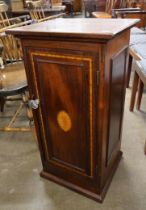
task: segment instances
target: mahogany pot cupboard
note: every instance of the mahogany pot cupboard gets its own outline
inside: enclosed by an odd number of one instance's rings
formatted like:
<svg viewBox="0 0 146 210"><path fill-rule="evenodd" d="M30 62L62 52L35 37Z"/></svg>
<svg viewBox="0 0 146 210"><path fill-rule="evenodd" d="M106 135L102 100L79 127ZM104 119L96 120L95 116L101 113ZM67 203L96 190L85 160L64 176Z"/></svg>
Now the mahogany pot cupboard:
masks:
<svg viewBox="0 0 146 210"><path fill-rule="evenodd" d="M125 98L127 55L129 42L130 28L139 21L135 19L107 19L103 20L95 19L58 19L19 28L11 29L6 33L11 33L21 39L24 56L24 60L28 82L31 101L35 108L33 112L43 168L41 176L69 188L95 200L102 201L123 153L120 150L124 103ZM39 104L37 109L38 100Z"/></svg>

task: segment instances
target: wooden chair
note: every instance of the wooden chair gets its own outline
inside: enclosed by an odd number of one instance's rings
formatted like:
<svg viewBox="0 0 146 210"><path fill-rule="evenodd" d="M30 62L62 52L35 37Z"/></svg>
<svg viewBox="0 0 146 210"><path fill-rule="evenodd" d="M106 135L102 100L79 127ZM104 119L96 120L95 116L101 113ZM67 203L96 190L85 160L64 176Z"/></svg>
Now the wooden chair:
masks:
<svg viewBox="0 0 146 210"><path fill-rule="evenodd" d="M32 19L36 21L36 22L40 22L56 18L61 17L65 14L63 13L59 14L50 16L47 17L45 14L46 11L47 13L47 9L44 8L41 0L36 1L28 0L27 2L26 0L26 5L29 11L31 18Z"/></svg>
<svg viewBox="0 0 146 210"><path fill-rule="evenodd" d="M117 0L117 5L119 6L115 7L120 9L129 8L138 8L136 7L142 8L144 4L144 1L143 3L144 0L118 0L120 1Z"/></svg>
<svg viewBox="0 0 146 210"><path fill-rule="evenodd" d="M83 0L83 6L85 14L85 17L88 18L92 17L92 12L97 11L99 8L99 10L103 10L105 6L105 0L103 2L103 0L99 2L99 0Z"/></svg>
<svg viewBox="0 0 146 210"><path fill-rule="evenodd" d="M127 12L128 11L134 11L141 10L141 8L136 8L139 6L141 7L139 1L136 2L135 0L106 0L105 12L100 12L96 11L92 13L93 16L97 18L103 18L122 17L122 16L118 14L123 14L123 11Z"/></svg>
<svg viewBox="0 0 146 210"><path fill-rule="evenodd" d="M117 0L106 0L105 12L100 12L98 11L92 12L92 15L97 18L112 18L112 9L116 7L117 3Z"/></svg>
<svg viewBox="0 0 146 210"><path fill-rule="evenodd" d="M3 28L8 26L13 25L17 23L19 23L23 21L23 22L30 19L30 16L28 15L23 15L18 17L10 18L9 18L7 13L8 9L8 5L4 2L2 2L4 1L0 2L0 28Z"/></svg>
<svg viewBox="0 0 146 210"><path fill-rule="evenodd" d="M43 11L42 2L40 1L26 1L26 6L29 10L29 11L31 18L36 20L45 18L44 9Z"/></svg>
<svg viewBox="0 0 146 210"><path fill-rule="evenodd" d="M0 59L0 111L4 113L4 106L6 101L9 100L21 100L20 106L14 114L8 125L4 127L0 128L1 131L30 131L30 127L23 127L19 128L13 127L12 126L21 110L24 104L26 104L27 106L27 112L30 120L32 120L32 115L30 109L29 110L27 103L28 99L27 95L27 83L24 65L23 63L21 45L20 40L11 35L7 35L5 32L6 28L0 29L0 38L2 45L0 49L1 55L3 59ZM22 26L27 24L24 21L21 25ZM15 26L11 26L11 28L16 26L14 25ZM20 96L18 97L16 99L16 96Z"/></svg>
<svg viewBox="0 0 146 210"><path fill-rule="evenodd" d="M136 106L137 110L140 110L141 103L144 87L145 85L146 87L146 59L140 61L136 61L136 66L134 74L134 78L133 83L131 96L130 105L130 111L133 111L135 102L137 89L138 89L138 93ZM145 143L144 152L146 156L146 141Z"/></svg>
<svg viewBox="0 0 146 210"><path fill-rule="evenodd" d="M4 2L0 2L0 19L1 21L5 20L3 19L8 20L8 16L7 13L8 9L8 5ZM9 21L7 21L7 24L9 24Z"/></svg>
<svg viewBox="0 0 146 210"><path fill-rule="evenodd" d="M134 74L134 78L132 88L132 90L130 104L130 111L133 111L135 102L137 89L138 89L138 94L136 107L138 111L140 108L142 97L143 90L145 85L146 85L146 59L143 59L139 61L136 61L136 66Z"/></svg>
<svg viewBox="0 0 146 210"><path fill-rule="evenodd" d="M135 98L138 84L139 82L140 85L137 104L137 108L139 111L142 95L143 85L146 84L146 54L145 50L146 46L146 33L140 29L136 28L131 29L130 42L129 52L130 56L130 62L128 72L129 70L128 84L129 86L129 82L131 70L131 66L133 59L136 63L136 66L134 74L134 78L133 82L131 99L130 106L130 111L133 111L134 106L135 102Z"/></svg>
<svg viewBox="0 0 146 210"><path fill-rule="evenodd" d="M134 58L135 62L134 77L132 88L130 103L130 105L129 109L133 112L136 99L136 94L138 89L138 93L136 105L137 110L140 110L141 103L143 92L144 86L146 86L146 55L145 51L146 47L146 33L143 31L137 28L133 28L131 31L130 45L130 49L129 54L130 52L130 58L128 74L128 83L127 83L129 86L129 82L131 70L132 61ZM145 144L144 152L146 155L146 142Z"/></svg>
<svg viewBox="0 0 146 210"><path fill-rule="evenodd" d="M146 43L146 32L136 27L132 28L131 31L130 39L129 56L128 68L127 75L127 88L129 87L130 77L131 76L132 64L133 60L139 61L142 60L141 50L141 46L145 45Z"/></svg>

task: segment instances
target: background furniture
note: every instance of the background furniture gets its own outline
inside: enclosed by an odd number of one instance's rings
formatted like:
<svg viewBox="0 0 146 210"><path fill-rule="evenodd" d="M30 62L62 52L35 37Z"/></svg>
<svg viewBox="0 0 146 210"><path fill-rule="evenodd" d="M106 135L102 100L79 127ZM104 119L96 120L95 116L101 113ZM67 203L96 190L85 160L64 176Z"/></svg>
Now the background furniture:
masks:
<svg viewBox="0 0 146 210"><path fill-rule="evenodd" d="M81 12L82 8L82 0L74 0L74 4L73 5L75 14L77 12Z"/></svg>
<svg viewBox="0 0 146 210"><path fill-rule="evenodd" d="M98 0L94 1L92 2L97 2L96 3L93 10L89 2L91 2L93 1L88 0L85 1L89 3L89 5L87 5L87 9L89 7L93 11L89 12L92 13L93 16L97 18L109 18L114 17L119 18L140 18L142 22L138 23L139 28L145 26L146 21L145 18L145 3L142 1L120 0L107 0L103 2L104 4L104 10L102 7L102 10L99 10L98 5L100 5L100 1ZM90 7L88 6L90 5Z"/></svg>
<svg viewBox="0 0 146 210"><path fill-rule="evenodd" d="M146 59L142 59L141 61L137 61L136 64L136 66L134 74L134 78L132 88L132 90L130 104L130 111L133 111L135 102L136 94L138 88L137 104L136 107L138 111L140 108L142 96L144 88L145 85L146 87ZM144 148L144 152L146 155L146 142Z"/></svg>
<svg viewBox="0 0 146 210"><path fill-rule="evenodd" d="M30 7L29 9L27 9L28 5L27 7L28 3L26 6L26 2L30 2L31 3L32 1L33 6L34 4L33 8L31 8L32 9L33 9L37 6L34 5L41 5L41 6L44 11L45 17L59 14L64 12L65 10L65 6L61 5L55 5L51 4L51 0L50 0L50 4L48 0L47 4L44 6L42 6L42 1L38 0L34 2L35 1L30 0L30 1L27 0L23 2L24 6L23 7L16 10L15 9L11 11L11 15L14 17L22 15L28 15L30 13Z"/></svg>
<svg viewBox="0 0 146 210"><path fill-rule="evenodd" d="M134 77L132 88L130 103L130 111L133 111L135 103L136 97L136 93L138 89L138 91L137 102L136 107L138 111L140 108L142 97L144 86L145 84L146 86L146 55L145 51L146 47L146 32L141 30L137 28L133 28L131 31L130 42L130 51L129 49L130 54L128 74L128 87L129 85L130 76L132 65L133 58L135 60ZM146 155L146 142L145 144L144 152Z"/></svg>
<svg viewBox="0 0 146 210"><path fill-rule="evenodd" d="M45 15L46 16L59 15L57 14L64 13L64 11L65 7L62 11L62 8L57 7L53 8L55 7L51 8L48 8L44 9ZM22 10L14 11L12 12L12 16L15 17L22 15L29 15L30 13L29 14L29 9L26 8Z"/></svg>
<svg viewBox="0 0 146 210"><path fill-rule="evenodd" d="M136 107L138 111L140 108L141 102L144 86L145 84L146 86L146 59L142 59L142 60L138 62L137 60L136 65L136 66L134 74L134 78L132 88L131 100L130 105L130 111L133 111L134 107L135 100L136 96L137 88L138 90L137 105ZM139 84L139 89L138 87Z"/></svg>
<svg viewBox="0 0 146 210"><path fill-rule="evenodd" d="M133 58L136 62L136 66L134 74L134 79L132 89L131 99L130 104L130 111L133 111L134 106L135 102L135 98L137 90L138 84L139 84L138 98L137 103L137 108L139 111L140 107L141 101L143 89L145 84L146 84L146 55L145 51L146 47L146 32L143 31L139 29L134 29L131 31L130 46L130 52L131 60L133 60ZM130 67L130 72L131 70L131 65Z"/></svg>
<svg viewBox="0 0 146 210"><path fill-rule="evenodd" d="M47 20L52 19L63 16L65 14L63 13L55 15L49 16L46 15L48 10L48 9L52 9L53 7L51 8L47 8L47 6L42 4L42 2L40 1L34 1L36 2L29 0L31 1L26 1L26 7L28 8L30 15L31 19L32 19L38 22L46 21ZM65 9L65 7L63 6L55 6L58 8ZM50 5L48 6L50 7Z"/></svg>
<svg viewBox="0 0 146 210"><path fill-rule="evenodd" d="M21 100L20 106L18 108L12 117L12 118L9 123L5 126L0 128L0 131L30 131L30 127L13 127L13 125L22 108L24 104L27 106L27 111L29 118L30 116L29 120L32 120L32 114L30 114L30 111L27 105L28 99L26 92L28 87L26 77L24 65L22 59L22 52L20 40L13 37L15 36L11 35L6 35L5 30L9 28L13 28L17 26L23 26L29 24L33 21L28 20L30 21L20 22L17 24L9 25L4 27L0 29L0 41L2 45L1 47L0 70L0 111L4 113L4 107L5 103L7 100L12 101L17 100ZM13 96L12 98L7 98L10 97Z"/></svg>
<svg viewBox="0 0 146 210"><path fill-rule="evenodd" d="M64 4L66 8L65 11L68 15L73 16L74 10L74 0L63 0L62 2L63 6Z"/></svg>
<svg viewBox="0 0 146 210"><path fill-rule="evenodd" d="M0 28L2 28L10 26L14 25L13 26L17 24L18 27L20 22L20 26L22 21L23 22L31 18L30 17L29 15L22 15L18 17L12 18L8 17L10 16L8 13L8 5L3 2L0 2Z"/></svg>
<svg viewBox="0 0 146 210"><path fill-rule="evenodd" d="M141 44L145 44L146 42L146 32L136 27L135 27L131 29L130 41L129 54L128 70L127 85L127 89L129 86L130 77L132 68L132 63L133 59L138 61L141 60L140 51L141 53ZM144 49L143 46L142 49ZM138 52L135 51L139 50L138 51ZM135 48L136 46L136 50Z"/></svg>
<svg viewBox="0 0 146 210"><path fill-rule="evenodd" d="M117 0L106 0L105 11L103 12L96 11L92 12L92 15L97 18L112 18L112 9L114 9L117 5Z"/></svg>
<svg viewBox="0 0 146 210"><path fill-rule="evenodd" d="M137 18L141 20L137 25L137 27L142 28L140 27L145 28L146 24L146 10L144 10L140 8L128 8L126 9L116 9L112 10L113 17L120 18L118 17L123 18Z"/></svg>
<svg viewBox="0 0 146 210"><path fill-rule="evenodd" d="M9 6L10 4L10 12L14 11L18 11L24 9L24 1L22 0L6 0L10 2ZM6 1L6 3L7 3L7 2Z"/></svg>
<svg viewBox="0 0 146 210"><path fill-rule="evenodd" d="M41 176L65 186L98 201L102 201L115 171L121 158L122 154L120 150L121 140L121 133L123 114L126 83L126 65L130 32L129 28L133 26L137 21L133 20L127 20L126 22L121 19L110 19L106 21L94 19L61 19L53 20L25 28L12 30L7 31L21 38L24 53L24 57L30 93L30 96L35 103L38 98L40 102L39 107L33 111L39 144L43 167Z"/></svg>
<svg viewBox="0 0 146 210"><path fill-rule="evenodd" d="M105 10L106 0L83 0L84 9L85 13L85 17L92 17L92 12L97 11L103 11Z"/></svg>

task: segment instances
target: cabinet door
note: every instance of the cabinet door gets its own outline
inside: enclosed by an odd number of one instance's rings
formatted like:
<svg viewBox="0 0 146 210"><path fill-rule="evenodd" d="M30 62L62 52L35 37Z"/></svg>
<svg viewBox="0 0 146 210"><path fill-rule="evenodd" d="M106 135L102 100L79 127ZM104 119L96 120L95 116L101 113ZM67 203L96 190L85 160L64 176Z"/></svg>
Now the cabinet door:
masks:
<svg viewBox="0 0 146 210"><path fill-rule="evenodd" d="M95 152L96 148L95 135L95 126L94 117L96 117L96 110L93 111L93 105L95 102L95 95L93 85L95 78L95 74L93 66L95 65L95 57L85 55L84 52L82 56L75 53L69 53L67 54L63 53L35 51L31 50L29 54L31 65L30 73L34 83L29 86L32 86L34 97L39 98L40 102L39 110L34 111L36 125L39 138L41 152L44 172L52 175L59 177L67 181L84 187L88 185L88 188L96 188L95 181L96 174L95 167ZM29 82L30 84L30 77Z"/></svg>

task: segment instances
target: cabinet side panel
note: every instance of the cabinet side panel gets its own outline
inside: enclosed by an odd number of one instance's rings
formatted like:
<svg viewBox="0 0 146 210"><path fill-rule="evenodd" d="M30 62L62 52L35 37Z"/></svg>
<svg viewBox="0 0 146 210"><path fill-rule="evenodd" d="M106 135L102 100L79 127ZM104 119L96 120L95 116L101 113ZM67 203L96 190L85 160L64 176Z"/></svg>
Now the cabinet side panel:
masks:
<svg viewBox="0 0 146 210"><path fill-rule="evenodd" d="M124 99L124 95L125 87L124 89L125 84L126 64L126 59L127 51L126 49L115 55L111 60L111 67L110 72L111 70L110 85L110 99L109 118L108 137L107 145L108 143L107 150L107 162L109 161L112 156L112 153L115 152L115 149L119 143L121 135L122 117L123 113Z"/></svg>

